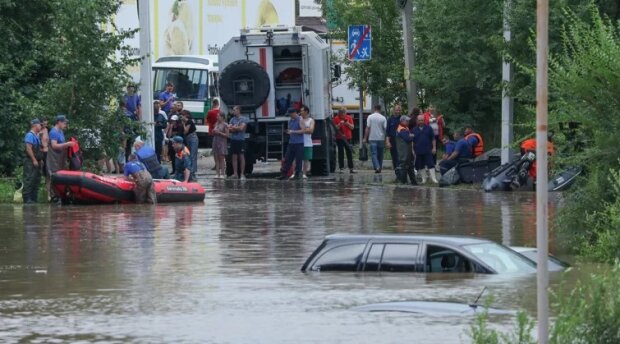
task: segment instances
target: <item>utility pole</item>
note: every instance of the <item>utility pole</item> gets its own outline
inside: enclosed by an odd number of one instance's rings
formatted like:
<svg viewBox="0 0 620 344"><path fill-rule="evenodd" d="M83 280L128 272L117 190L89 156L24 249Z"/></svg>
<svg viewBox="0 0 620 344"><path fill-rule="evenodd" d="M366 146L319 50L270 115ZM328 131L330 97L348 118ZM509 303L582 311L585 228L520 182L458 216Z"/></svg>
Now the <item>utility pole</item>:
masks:
<svg viewBox="0 0 620 344"><path fill-rule="evenodd" d="M501 109L502 113L501 130L501 163L505 164L511 161L512 157L512 150L510 146L512 145L514 139L513 124L514 100L508 93L508 85L512 82L513 76L513 68L512 63L508 62L504 56L502 68L502 79L503 83L502 96L502 105ZM512 0L505 0L504 4L503 21L504 30L503 34L505 43L509 43L511 40L511 29L509 21L509 15L512 3Z"/></svg>
<svg viewBox="0 0 620 344"><path fill-rule="evenodd" d="M153 102L151 54L150 27L150 0L138 0L138 13L140 29L139 33L140 49L140 55L142 59L140 66L140 91L142 102L142 120L145 125L148 134L146 138L152 147L154 147L154 125Z"/></svg>
<svg viewBox="0 0 620 344"><path fill-rule="evenodd" d="M537 0L536 51L536 152L537 167L536 204L537 246L537 309L538 331L538 343L547 344L549 337L549 312L548 289L549 281L548 268L548 166L547 145L548 123L548 54L549 50L548 39L549 13L549 0Z"/></svg>
<svg viewBox="0 0 620 344"><path fill-rule="evenodd" d="M413 2L406 0L397 0L397 4L401 7L402 13L403 38L404 42L404 53L405 63L404 76L406 85L408 110L410 110L417 106L417 90L415 82L413 79L411 74L414 68L414 49L412 33L413 29L412 25L413 7Z"/></svg>
<svg viewBox="0 0 620 344"><path fill-rule="evenodd" d="M364 107L364 92L362 87L360 84L359 91L359 111L358 126L359 140L360 148L363 141L364 135L363 125L364 121L363 109Z"/></svg>

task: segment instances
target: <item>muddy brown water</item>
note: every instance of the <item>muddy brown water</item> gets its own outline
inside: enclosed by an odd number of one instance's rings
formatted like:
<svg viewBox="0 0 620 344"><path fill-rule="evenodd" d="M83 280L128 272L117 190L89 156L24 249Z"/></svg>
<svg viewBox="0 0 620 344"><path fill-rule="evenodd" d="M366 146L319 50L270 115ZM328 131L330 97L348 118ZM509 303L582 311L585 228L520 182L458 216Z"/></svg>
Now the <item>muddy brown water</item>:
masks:
<svg viewBox="0 0 620 344"><path fill-rule="evenodd" d="M494 307L504 309L524 309L535 315L536 276L476 276L404 274L301 273L299 269L306 257L317 247L325 235L336 233L419 233L464 234L484 237L509 245L535 245L535 206L533 193L508 193L486 194L477 191L430 188L410 188L373 184L372 176L351 178L340 176L330 180L301 183L264 180L234 181L202 181L208 190L204 204L96 206L0 206L0 343L305 343L468 343L467 331L472 317L446 316L439 317L402 313L361 313L349 309L371 303L412 300L472 302L485 286L495 299ZM501 329L513 321L510 316L492 317L493 324ZM553 218L558 202L551 196L550 213ZM561 276L552 274L552 285L557 285Z"/></svg>

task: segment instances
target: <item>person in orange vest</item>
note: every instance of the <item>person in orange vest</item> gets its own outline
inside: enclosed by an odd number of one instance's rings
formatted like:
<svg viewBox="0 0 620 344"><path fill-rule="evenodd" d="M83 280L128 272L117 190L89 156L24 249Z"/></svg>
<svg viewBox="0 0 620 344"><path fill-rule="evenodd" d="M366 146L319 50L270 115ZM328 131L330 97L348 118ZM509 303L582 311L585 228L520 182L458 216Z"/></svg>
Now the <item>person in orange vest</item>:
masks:
<svg viewBox="0 0 620 344"><path fill-rule="evenodd" d="M195 176L193 172L189 149L184 145L184 141L182 137L178 136L174 136L172 139L173 143L173 148L176 153L175 156L175 174L173 179L183 182L196 182Z"/></svg>
<svg viewBox="0 0 620 344"><path fill-rule="evenodd" d="M520 146L521 154L524 155L530 153L528 152L536 153L536 138L531 138L523 141ZM536 159L530 165L528 171L529 175L535 183L536 180ZM547 151L548 155L554 155L554 146L552 142L548 139L547 146Z"/></svg>
<svg viewBox="0 0 620 344"><path fill-rule="evenodd" d="M472 125L466 125L464 130L465 140L469 143L472 148L472 154L474 158L478 157L484 153L484 143L481 135L475 132L474 131Z"/></svg>
<svg viewBox="0 0 620 344"><path fill-rule="evenodd" d="M396 137L395 141L397 146L398 157L399 163L395 170L397 180L404 184L408 183L407 177L409 177L410 183L416 185L417 183L413 163L414 159L412 147L412 144L414 140L414 135L409 129L408 125L410 121L409 116L400 116L400 122L396 130Z"/></svg>

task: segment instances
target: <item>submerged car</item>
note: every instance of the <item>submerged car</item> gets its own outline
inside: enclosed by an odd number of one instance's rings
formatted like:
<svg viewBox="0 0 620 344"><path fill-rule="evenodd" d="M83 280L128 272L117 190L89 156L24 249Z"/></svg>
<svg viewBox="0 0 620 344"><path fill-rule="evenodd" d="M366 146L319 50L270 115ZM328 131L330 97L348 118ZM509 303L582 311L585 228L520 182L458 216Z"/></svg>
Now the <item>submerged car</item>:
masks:
<svg viewBox="0 0 620 344"><path fill-rule="evenodd" d="M302 266L301 271L345 271L360 272L381 271L385 272L468 273L493 274L516 273L536 273L536 262L509 248L489 240L464 236L424 235L357 235L337 234L326 237L319 247L314 251Z"/></svg>

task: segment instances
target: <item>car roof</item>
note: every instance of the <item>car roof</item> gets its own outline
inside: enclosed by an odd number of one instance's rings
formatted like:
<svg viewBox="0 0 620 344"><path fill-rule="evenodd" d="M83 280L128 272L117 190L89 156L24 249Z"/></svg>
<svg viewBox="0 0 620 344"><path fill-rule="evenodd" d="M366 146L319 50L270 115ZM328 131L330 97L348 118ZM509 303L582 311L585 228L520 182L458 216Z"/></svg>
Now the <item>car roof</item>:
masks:
<svg viewBox="0 0 620 344"><path fill-rule="evenodd" d="M325 242L328 244L334 244L352 242L366 242L370 240L374 240L379 241L383 240L390 241L396 241L400 240L407 241L421 241L460 246L462 245L486 243L493 243L493 241L476 237L466 236L445 235L429 234L333 234L325 237Z"/></svg>

